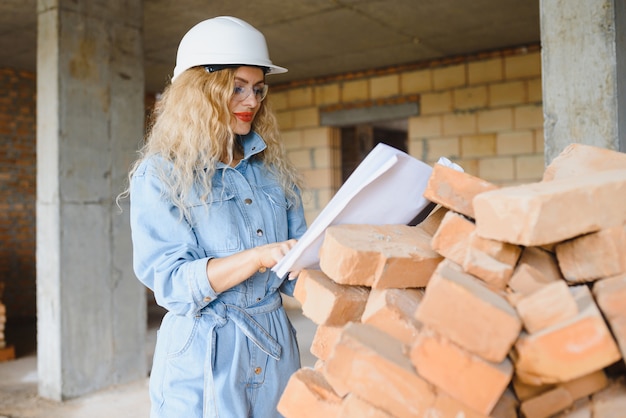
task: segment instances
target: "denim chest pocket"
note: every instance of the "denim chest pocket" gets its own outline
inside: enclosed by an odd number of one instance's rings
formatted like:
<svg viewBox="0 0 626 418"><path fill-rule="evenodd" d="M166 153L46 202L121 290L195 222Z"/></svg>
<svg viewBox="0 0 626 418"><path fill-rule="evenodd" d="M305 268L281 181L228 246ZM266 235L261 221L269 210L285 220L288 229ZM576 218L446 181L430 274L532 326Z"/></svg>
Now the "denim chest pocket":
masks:
<svg viewBox="0 0 626 418"><path fill-rule="evenodd" d="M283 241L288 239L288 217L287 215L290 205L281 187L277 186L266 186L261 188L262 193L265 195L270 205L274 223L274 227L276 230L276 237L277 241Z"/></svg>
<svg viewBox="0 0 626 418"><path fill-rule="evenodd" d="M220 192L216 192L205 202L197 201L189 207L189 211L192 218L190 222L195 233L199 245L204 248L207 254L214 255L218 255L230 253L240 248L241 242L239 234L239 224L241 216L234 194L225 190Z"/></svg>

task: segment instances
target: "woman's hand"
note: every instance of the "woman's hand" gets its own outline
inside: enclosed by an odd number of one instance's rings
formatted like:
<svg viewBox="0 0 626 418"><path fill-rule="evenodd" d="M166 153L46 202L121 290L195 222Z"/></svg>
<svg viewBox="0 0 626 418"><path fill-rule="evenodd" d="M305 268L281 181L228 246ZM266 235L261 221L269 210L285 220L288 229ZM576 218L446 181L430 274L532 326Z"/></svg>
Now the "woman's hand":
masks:
<svg viewBox="0 0 626 418"><path fill-rule="evenodd" d="M270 268L277 264L297 242L294 238L286 241L264 245L255 248L257 249L259 262L258 263L259 268Z"/></svg>
<svg viewBox="0 0 626 418"><path fill-rule="evenodd" d="M220 293L233 287L247 279L257 272L272 267L285 256L288 251L296 244L297 240L291 239L286 241L268 244L246 250L236 254L222 258L212 258L208 260L206 267L207 277L215 292Z"/></svg>

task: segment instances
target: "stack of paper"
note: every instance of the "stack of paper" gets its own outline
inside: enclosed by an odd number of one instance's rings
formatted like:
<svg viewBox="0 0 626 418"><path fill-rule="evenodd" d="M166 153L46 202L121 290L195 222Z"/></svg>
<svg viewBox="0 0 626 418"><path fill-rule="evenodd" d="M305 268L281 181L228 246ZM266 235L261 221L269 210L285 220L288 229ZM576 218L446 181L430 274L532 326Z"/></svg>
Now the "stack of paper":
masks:
<svg viewBox="0 0 626 418"><path fill-rule="evenodd" d="M395 224L407 224L431 203L422 197L433 169L429 165L414 158L403 152L380 142L366 157L350 176L296 244L273 269L282 278L290 272L319 267L319 250L323 242L325 230L331 225L342 224L368 224L372 225Z"/></svg>

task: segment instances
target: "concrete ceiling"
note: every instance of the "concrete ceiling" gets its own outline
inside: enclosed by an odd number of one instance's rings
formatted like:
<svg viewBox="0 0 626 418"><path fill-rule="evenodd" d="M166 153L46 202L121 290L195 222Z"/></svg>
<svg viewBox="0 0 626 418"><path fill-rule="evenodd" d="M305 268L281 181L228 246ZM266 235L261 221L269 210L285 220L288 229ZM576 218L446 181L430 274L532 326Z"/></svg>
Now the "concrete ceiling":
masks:
<svg viewBox="0 0 626 418"><path fill-rule="evenodd" d="M255 1L227 0L144 0L144 15L146 90L154 92L162 90L173 70L178 42L188 29L202 19L219 15L233 15L248 21L264 33L268 42L272 61L289 69L289 73L271 76L271 85L355 71L379 68L530 44L540 43L539 0L259 0ZM36 0L1 0L0 5L0 68L6 67L36 71Z"/></svg>

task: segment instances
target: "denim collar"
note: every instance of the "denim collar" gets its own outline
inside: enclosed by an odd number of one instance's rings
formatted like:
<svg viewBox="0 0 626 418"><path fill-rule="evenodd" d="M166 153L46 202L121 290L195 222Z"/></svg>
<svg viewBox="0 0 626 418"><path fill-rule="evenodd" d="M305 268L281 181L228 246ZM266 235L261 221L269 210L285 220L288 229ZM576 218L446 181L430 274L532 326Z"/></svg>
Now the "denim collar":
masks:
<svg viewBox="0 0 626 418"><path fill-rule="evenodd" d="M267 146L263 139L255 132L251 130L248 134L241 136L241 141L243 146L244 152L244 156L242 160L247 160L251 157L265 150ZM222 162L218 162L216 166L217 169L229 167L228 165Z"/></svg>

